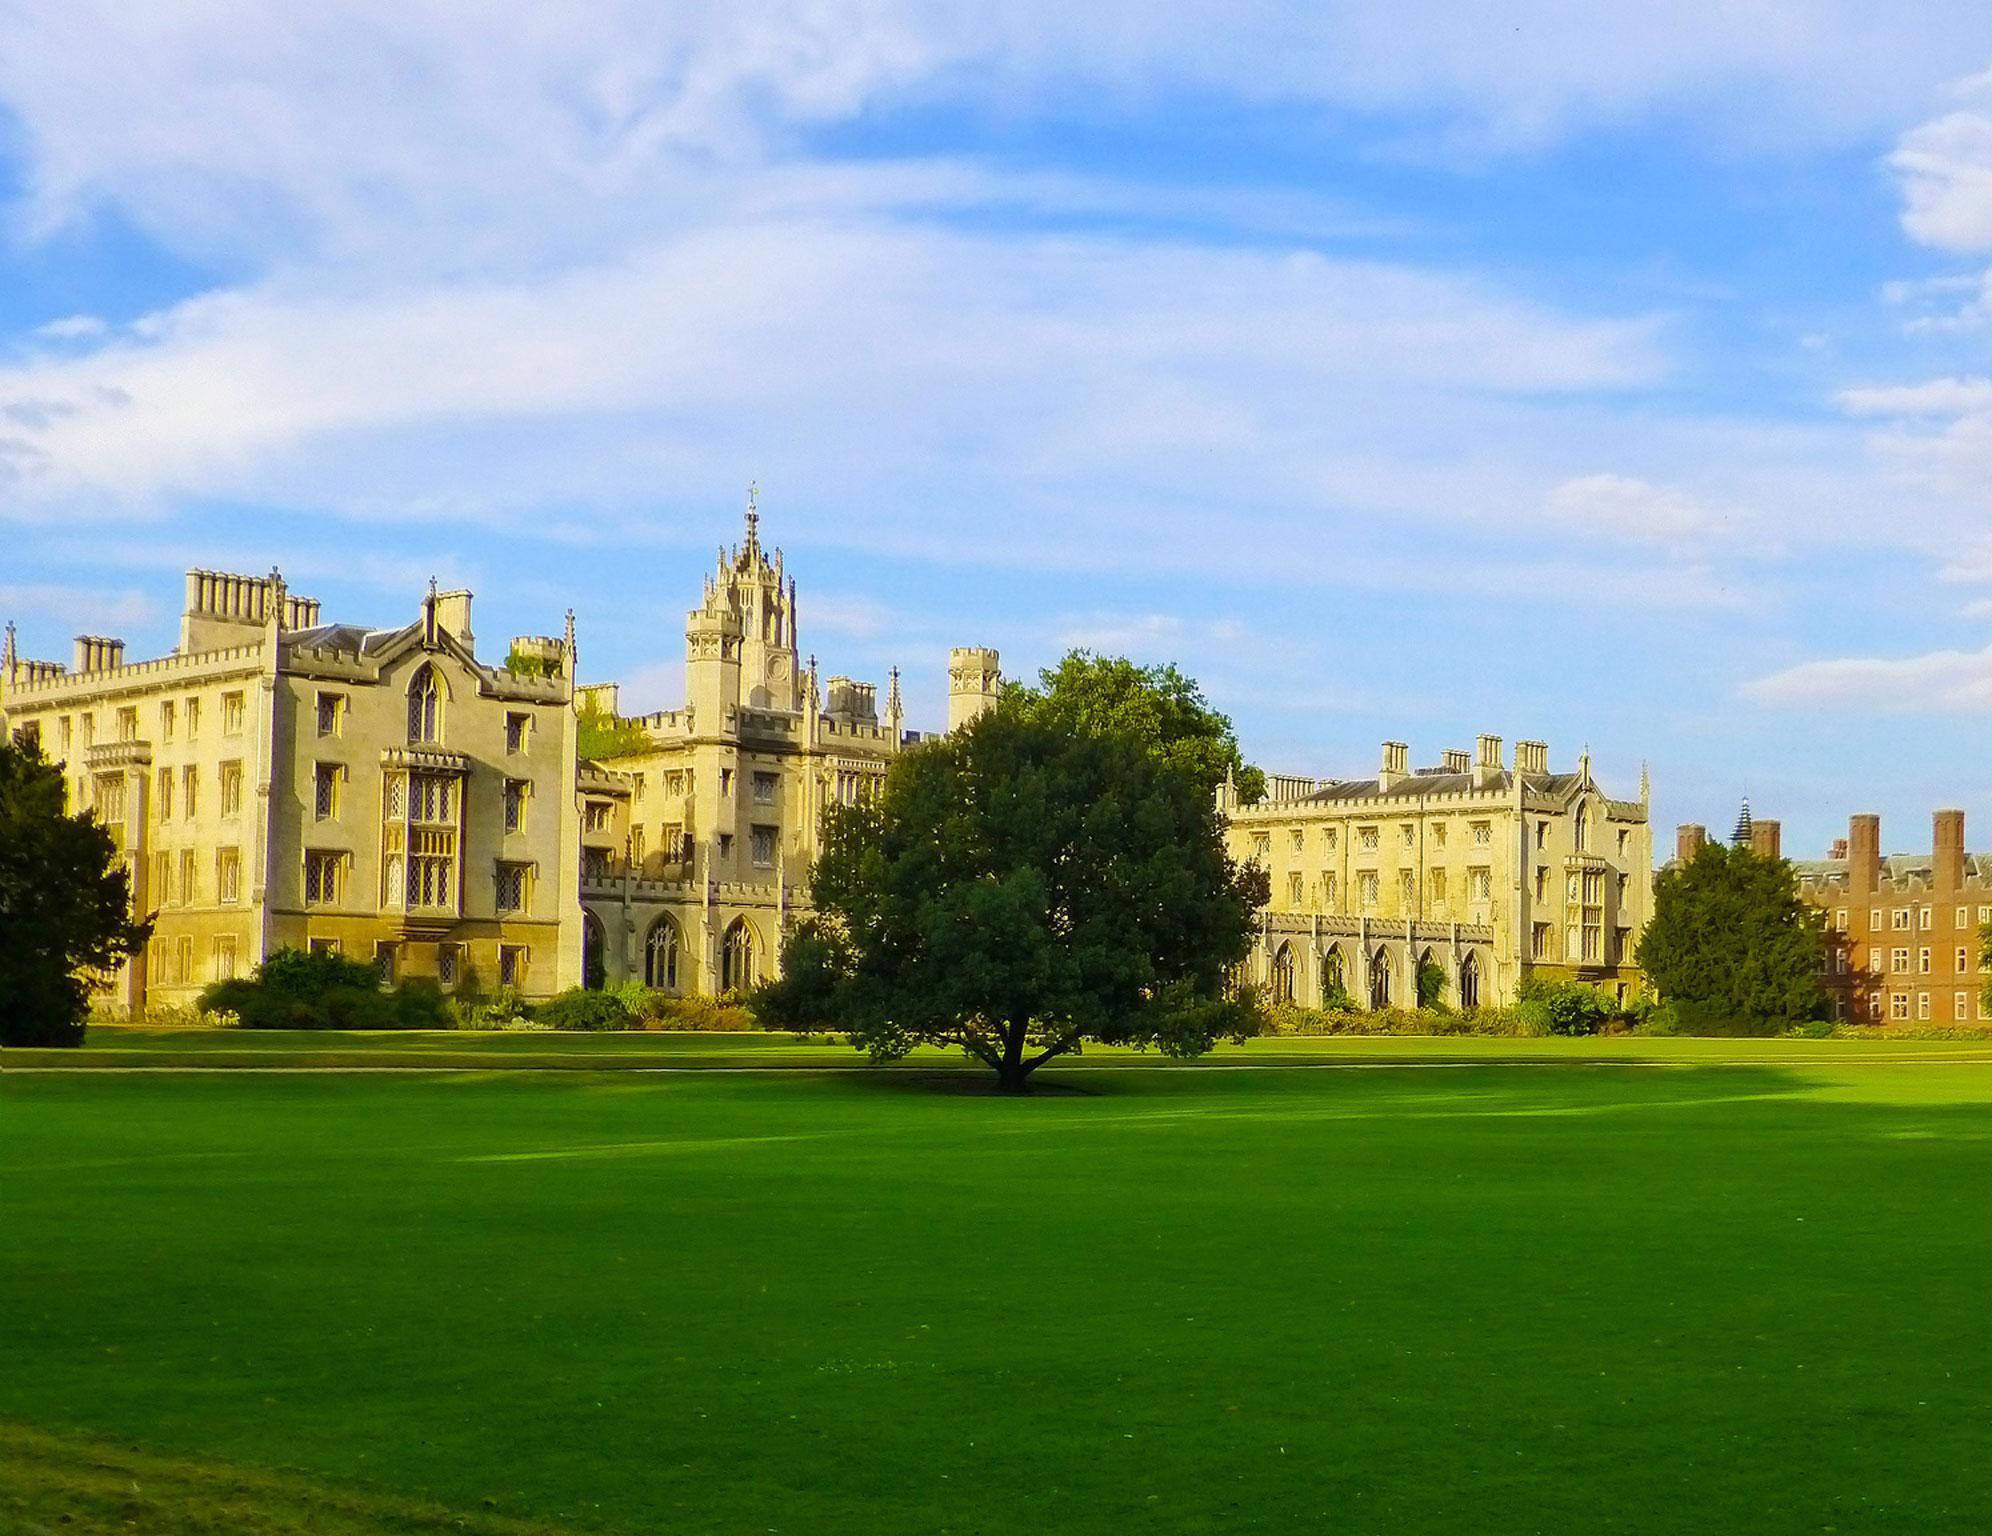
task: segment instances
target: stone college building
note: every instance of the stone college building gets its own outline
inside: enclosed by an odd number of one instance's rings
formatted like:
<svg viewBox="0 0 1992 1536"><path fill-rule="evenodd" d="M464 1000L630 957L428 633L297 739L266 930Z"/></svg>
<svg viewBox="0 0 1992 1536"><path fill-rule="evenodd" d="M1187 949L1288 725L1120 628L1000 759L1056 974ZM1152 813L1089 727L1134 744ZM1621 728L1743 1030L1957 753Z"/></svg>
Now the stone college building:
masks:
<svg viewBox="0 0 1992 1536"><path fill-rule="evenodd" d="M678 994L724 995L772 975L785 925L803 906L827 808L876 794L896 756L923 738L905 725L897 670L885 686L820 672L801 650L798 593L780 552L763 549L751 503L741 543L720 553L687 620L684 707L626 717L614 683L577 686L573 613L559 636L515 636L497 660L477 652L469 592L427 592L411 621L383 628L321 621L318 602L290 593L281 578L190 571L178 645L169 656L130 662L119 639L79 637L68 665L19 656L11 625L0 665L0 722L62 764L72 807L94 810L130 865L137 908L156 917L150 948L112 977L106 1002L116 1010L191 1003L210 982L241 974L279 947L330 949L375 963L383 977L432 976L447 990L511 985L530 997L633 979ZM1611 797L1593 780L1587 753L1572 771L1551 773L1542 744L1480 738L1478 749L1414 771L1403 744L1387 743L1375 778L1324 782L1277 776L1258 805L1223 796L1232 852L1269 870L1273 892L1247 972L1284 1000L1412 1007L1422 996L1462 1008L1509 1002L1525 969L1630 989L1632 946L1649 913L1651 856L1645 783L1636 801ZM994 706L1002 682L997 652L972 646L949 652L948 730Z"/></svg>
<svg viewBox="0 0 1992 1536"><path fill-rule="evenodd" d="M11 625L0 658L0 728L35 741L63 768L72 809L91 809L109 829L131 872L136 909L156 918L150 947L111 978L105 1003L116 1010L192 1003L207 984L245 972L278 947L328 948L373 962L385 977L434 976L446 990L507 984L532 997L631 976L676 993L725 993L770 975L785 919L800 906L825 807L875 792L895 754L922 738L904 725L896 671L881 712L874 683L818 675L815 658L800 659L796 584L761 545L751 507L742 544L722 553L687 624L685 707L624 719L614 683L577 688L573 614L560 636L516 636L499 661L479 658L467 592L428 592L412 621L388 628L322 623L318 602L288 592L281 578L190 571L177 649L162 658L128 662L121 640L80 636L68 664L22 657ZM994 704L1001 675L994 650L950 653L950 728Z"/></svg>

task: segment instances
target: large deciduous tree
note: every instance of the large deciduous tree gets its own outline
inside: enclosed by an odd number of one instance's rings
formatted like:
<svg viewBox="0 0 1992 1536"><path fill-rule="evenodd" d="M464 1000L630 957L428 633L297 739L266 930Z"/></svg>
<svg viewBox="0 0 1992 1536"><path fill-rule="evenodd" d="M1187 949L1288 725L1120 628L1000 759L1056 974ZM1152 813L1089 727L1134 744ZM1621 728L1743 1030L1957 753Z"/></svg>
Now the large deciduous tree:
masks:
<svg viewBox="0 0 1992 1536"><path fill-rule="evenodd" d="M1681 1027L1695 1033L1769 1033L1826 1015L1827 1001L1821 979L1826 951L1823 913L1800 899L1790 863L1749 849L1710 843L1689 860L1666 868L1656 886L1653 916L1636 950L1638 962Z"/></svg>
<svg viewBox="0 0 1992 1536"><path fill-rule="evenodd" d="M140 950L149 936L151 924L132 920L129 878L109 833L90 816L65 814L63 776L35 744L0 741L0 1044L11 1046L67 1046L81 1044L88 1008L89 976Z"/></svg>
<svg viewBox="0 0 1992 1536"><path fill-rule="evenodd" d="M1005 690L1004 703L1028 720L1084 734L1119 736L1142 745L1161 762L1188 773L1212 792L1230 776L1243 803L1252 804L1264 796L1264 772L1244 762L1229 719L1206 703L1197 684L1173 665L1142 666L1123 658L1071 650L1054 669L1041 670L1038 688L1012 682Z"/></svg>
<svg viewBox="0 0 1992 1536"><path fill-rule="evenodd" d="M1265 876L1230 860L1207 779L1158 758L1127 734L1079 731L1006 703L965 730L913 749L896 761L876 802L832 809L810 885L817 915L795 927L784 946L783 978L762 991L756 1008L770 1024L845 1031L877 1060L898 1058L920 1043L956 1044L991 1067L1005 1091L1024 1092L1036 1067L1089 1041L1154 1045L1170 1054L1191 1055L1257 1030L1259 1015L1253 998L1226 996L1226 977L1249 947L1254 912L1265 898Z"/></svg>

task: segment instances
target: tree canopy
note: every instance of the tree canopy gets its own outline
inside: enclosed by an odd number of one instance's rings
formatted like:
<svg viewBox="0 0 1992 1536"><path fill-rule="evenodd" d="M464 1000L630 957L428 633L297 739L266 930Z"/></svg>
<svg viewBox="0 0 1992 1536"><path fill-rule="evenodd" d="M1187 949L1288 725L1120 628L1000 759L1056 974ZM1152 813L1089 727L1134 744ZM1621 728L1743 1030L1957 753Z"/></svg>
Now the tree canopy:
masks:
<svg viewBox="0 0 1992 1536"><path fill-rule="evenodd" d="M1710 843L1689 860L1664 870L1656 886L1653 917L1638 945L1637 960L1681 1026L1695 1033L1768 1033L1825 1016L1828 1002L1821 981L1825 951L1824 914L1799 898L1791 867L1784 859L1764 857L1747 848Z"/></svg>
<svg viewBox="0 0 1992 1536"><path fill-rule="evenodd" d="M1036 689L1015 681L1005 688L1004 703L1023 717L1054 727L1094 735L1115 735L1140 744L1161 762L1186 771L1211 793L1230 775L1244 804L1262 799L1266 784L1262 769L1245 764L1228 717L1208 705L1195 681L1170 664L1144 667L1126 659L1073 649L1054 668L1042 670Z"/></svg>
<svg viewBox="0 0 1992 1536"><path fill-rule="evenodd" d="M132 920L130 881L110 833L89 814L65 814L63 776L34 743L0 741L0 1045L79 1045L87 1017L90 976L141 950L150 934L150 924Z"/></svg>
<svg viewBox="0 0 1992 1536"><path fill-rule="evenodd" d="M793 929L784 946L783 977L756 997L756 1012L775 1026L844 1030L876 1059L895 1059L922 1043L956 1044L994 1069L1002 1089L1022 1092L1036 1067L1089 1041L1154 1045L1171 1054L1192 1055L1258 1028L1256 1001L1225 996L1225 977L1248 950L1254 913L1266 896L1264 874L1230 860L1206 776L1157 758L1125 734L1089 734L1008 702L964 730L912 749L895 762L875 803L832 807L811 884L816 914Z"/></svg>

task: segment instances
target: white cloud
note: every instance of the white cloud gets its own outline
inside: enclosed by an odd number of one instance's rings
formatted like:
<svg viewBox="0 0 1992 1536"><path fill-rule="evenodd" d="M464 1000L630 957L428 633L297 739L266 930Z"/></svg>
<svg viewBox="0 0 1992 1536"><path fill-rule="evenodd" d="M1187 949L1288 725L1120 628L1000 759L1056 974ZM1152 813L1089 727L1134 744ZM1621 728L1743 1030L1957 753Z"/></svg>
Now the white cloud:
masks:
<svg viewBox="0 0 1992 1536"><path fill-rule="evenodd" d="M156 7L103 0L17 0L0 15L0 89L31 155L30 224L45 229L113 203L167 238L233 254L326 245L397 261L412 252L464 264L499 251L573 249L611 229L667 229L685 203L687 169L721 183L744 163L790 156L812 126L941 96L1013 116L1077 94L1139 111L1170 91L1259 105L1398 114L1477 144L1532 144L1584 124L1664 111L1730 145L1740 138L1839 141L1902 119L1965 59L1992 56L1992 17L1971 0L1922 0L1913 26L1858 0L1663 0L1605 11L1564 0L1519 0L1495 10L1469 0L1350 0L1315 8L1267 0L1191 0L1165 7L1114 0L1082 6L1038 0L993 7L959 0L741 0L705 7L618 0L502 7L368 0L276 9L253 0Z"/></svg>
<svg viewBox="0 0 1992 1536"><path fill-rule="evenodd" d="M1992 250L1992 115L1977 111L1959 111L1921 125L1902 137L1888 162L1904 178L1904 227L1915 240L1940 249L1963 252Z"/></svg>
<svg viewBox="0 0 1992 1536"><path fill-rule="evenodd" d="M1844 409L1857 416L1954 416L1981 410L1992 410L1992 379L1954 377L1931 380L1918 385L1859 388L1842 391L1838 398Z"/></svg>
<svg viewBox="0 0 1992 1536"><path fill-rule="evenodd" d="M1654 321L1567 318L1449 274L1302 254L1087 237L1000 238L859 216L707 227L619 259L532 280L395 287L375 295L325 294L293 279L196 298L84 353L40 354L0 371L0 475L19 514L52 497L261 494L304 453L358 437L664 412L675 430L770 413L860 442L889 420L894 454L964 443L1044 472L1062 459L1153 465L1244 452L1339 397L1359 405L1398 390L1527 396L1633 385L1658 377L1663 364ZM455 465L434 464L431 485L401 486L403 497L448 493Z"/></svg>
<svg viewBox="0 0 1992 1536"><path fill-rule="evenodd" d="M1806 662L1747 684L1744 695L1761 703L1782 706L1839 707L1864 714L1879 713L1909 714L1954 712L1992 712L1992 646L1976 652L1945 650L1908 658L1850 658Z"/></svg>
<svg viewBox="0 0 1992 1536"><path fill-rule="evenodd" d="M1727 539L1735 532L1735 515L1720 513L1684 494L1626 475L1602 473L1568 479L1552 491L1547 507L1553 520L1589 534L1690 552Z"/></svg>
<svg viewBox="0 0 1992 1536"><path fill-rule="evenodd" d="M1992 620L1992 597L1970 601L1959 610L1962 617L1972 620Z"/></svg>
<svg viewBox="0 0 1992 1536"><path fill-rule="evenodd" d="M1938 570L1938 579L1947 583L1958 584L1992 583L1992 536L1954 549L1947 560Z"/></svg>

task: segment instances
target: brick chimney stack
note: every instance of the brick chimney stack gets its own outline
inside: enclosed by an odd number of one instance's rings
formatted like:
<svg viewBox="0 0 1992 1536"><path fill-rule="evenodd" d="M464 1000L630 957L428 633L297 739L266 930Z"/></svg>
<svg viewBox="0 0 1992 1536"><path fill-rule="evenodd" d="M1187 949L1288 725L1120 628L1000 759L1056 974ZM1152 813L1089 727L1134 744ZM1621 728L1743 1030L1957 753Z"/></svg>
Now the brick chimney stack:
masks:
<svg viewBox="0 0 1992 1536"><path fill-rule="evenodd" d="M1676 860L1683 864L1690 862L1708 842L1706 827L1699 824L1684 824L1677 827Z"/></svg>
<svg viewBox="0 0 1992 1536"><path fill-rule="evenodd" d="M1832 860L1845 861L1848 857L1849 844L1847 838L1840 838L1834 840L1830 846L1828 856Z"/></svg>
<svg viewBox="0 0 1992 1536"><path fill-rule="evenodd" d="M1755 855L1768 859L1781 858L1781 823L1775 820L1754 819L1751 828L1749 845Z"/></svg>
<svg viewBox="0 0 1992 1536"><path fill-rule="evenodd" d="M1937 891L1956 891L1963 883L1965 859L1965 812L1957 809L1943 809L1935 812L1933 818L1934 886Z"/></svg>
<svg viewBox="0 0 1992 1536"><path fill-rule="evenodd" d="M1881 867L1880 840L1880 817L1874 814L1859 814L1850 818L1848 843L1849 875L1850 889L1854 891L1872 891L1879 886Z"/></svg>

